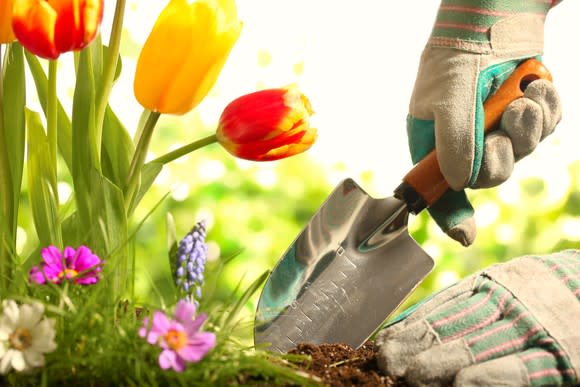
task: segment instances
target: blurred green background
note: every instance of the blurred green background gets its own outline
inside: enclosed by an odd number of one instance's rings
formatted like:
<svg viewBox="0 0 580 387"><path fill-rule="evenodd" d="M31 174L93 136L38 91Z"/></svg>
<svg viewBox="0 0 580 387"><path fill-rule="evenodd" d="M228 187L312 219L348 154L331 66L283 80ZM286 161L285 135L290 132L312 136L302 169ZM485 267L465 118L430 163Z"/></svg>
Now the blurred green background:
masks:
<svg viewBox="0 0 580 387"><path fill-rule="evenodd" d="M265 270L270 270L337 183L347 177L354 177L373 197L389 196L409 167L404 126L406 110L421 50L430 30L438 2L409 1L396 6L399 13L415 15L414 23L383 23L385 16L392 13L391 6L381 1L370 1L366 9L351 8L348 2L333 2L333 18L327 18L328 4L313 4L303 0L291 2L256 0L239 2L240 16L245 23L242 35L214 89L198 109L182 117L162 117L153 138L150 159L211 133L225 104L237 96L265 87L277 87L296 81L311 99L316 114L313 124L319 128L319 140L308 153L274 163L251 163L235 159L217 145L210 146L178 160L163 170L137 210L134 227L161 201L159 206L144 223L133 244L136 269L135 289L139 301L160 306L174 292L167 256L166 213L173 215L179 237L184 236L199 219L208 221L209 266L214 268L219 261L240 253L226 268L215 287L216 296L225 298L235 290L243 290ZM479 233L475 244L466 250L443 235L426 213L410 219L410 233L436 261L436 268L407 301L414 302L488 265L525 254L541 254L578 246L580 239L580 167L574 133L580 121L577 110L571 108L573 87L566 79L572 79L572 69L563 49L558 52L559 24L571 29L580 27L557 22L579 4L564 1L548 18L545 61L553 72L565 105L564 119L557 132L543 143L535 153L519 163L512 179L499 188L468 193L477 211ZM132 82L135 63L139 50L164 2L142 0L129 2L122 49L124 73L114 88L111 105L130 131L134 131L141 111L132 94ZM19 252L25 257L36 247L33 226L26 208L27 197L23 194L24 211L20 215ZM72 93L72 56L64 55L60 62L59 95L65 103ZM70 185L62 167L59 187L61 200L70 195ZM107 36L112 9L107 9L102 34ZM252 319L256 301L254 297L244 311ZM34 93L31 89L28 96L34 104Z"/></svg>

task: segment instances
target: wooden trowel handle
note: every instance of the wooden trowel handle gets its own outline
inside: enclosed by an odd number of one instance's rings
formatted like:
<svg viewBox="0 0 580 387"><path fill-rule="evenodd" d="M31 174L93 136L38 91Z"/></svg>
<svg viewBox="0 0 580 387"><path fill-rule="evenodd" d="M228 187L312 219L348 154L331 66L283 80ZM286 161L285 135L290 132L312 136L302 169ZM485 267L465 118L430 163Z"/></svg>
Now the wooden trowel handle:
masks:
<svg viewBox="0 0 580 387"><path fill-rule="evenodd" d="M410 211L415 214L436 202L446 191L450 189L449 185L442 175L435 150L433 150L417 164L411 170L403 179L403 183L395 190L395 197L405 201ZM541 62L535 59L528 59L517 67L510 76L494 94L484 102L484 134L488 133L496 128L506 107L515 100L523 96L523 92L529 83L538 79L552 80L551 74Z"/></svg>

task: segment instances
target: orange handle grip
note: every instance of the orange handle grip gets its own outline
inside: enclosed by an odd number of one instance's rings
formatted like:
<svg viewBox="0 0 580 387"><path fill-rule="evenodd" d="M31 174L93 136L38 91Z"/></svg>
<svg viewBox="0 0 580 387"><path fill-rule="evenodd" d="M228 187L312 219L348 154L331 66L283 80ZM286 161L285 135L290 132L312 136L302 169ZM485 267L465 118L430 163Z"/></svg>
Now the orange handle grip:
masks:
<svg viewBox="0 0 580 387"><path fill-rule="evenodd" d="M403 179L403 183L395 192L395 196L405 200L410 208L411 212L416 213L436 202L446 191L450 189L449 185L441 173L435 150L433 150L407 173ZM484 102L484 133L486 134L495 129L500 120L503 113L507 106L516 99L521 97L527 85L534 80L541 79L552 80L551 74L541 62L535 59L529 59L518 66L510 76L494 94ZM412 206L411 202L422 202ZM414 192L408 193L409 189Z"/></svg>

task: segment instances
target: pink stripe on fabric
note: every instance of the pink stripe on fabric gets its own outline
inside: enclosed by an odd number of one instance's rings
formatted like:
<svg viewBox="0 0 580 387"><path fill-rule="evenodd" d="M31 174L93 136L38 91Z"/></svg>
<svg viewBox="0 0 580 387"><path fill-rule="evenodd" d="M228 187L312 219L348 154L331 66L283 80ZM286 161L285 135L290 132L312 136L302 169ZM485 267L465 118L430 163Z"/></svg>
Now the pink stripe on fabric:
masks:
<svg viewBox="0 0 580 387"><path fill-rule="evenodd" d="M484 297L480 301L468 308L454 315L449 316L441 319L432 323L431 325L434 329L444 324L458 319L466 315L475 310L485 303L491 298L491 294L496 290L498 284L494 284L493 288L490 288Z"/></svg>
<svg viewBox="0 0 580 387"><path fill-rule="evenodd" d="M476 343L481 340L495 333L503 331L513 327L518 321L530 314L529 311L524 311L508 324L498 326L477 336L472 337L467 341L469 345Z"/></svg>
<svg viewBox="0 0 580 387"><path fill-rule="evenodd" d="M556 263L553 264L548 267L553 271L557 270L561 268L566 268L571 266L573 267L579 265L580 265L580 261L575 261L571 262L568 262L560 264ZM569 257L564 257L566 261L570 261L575 259L578 254L578 251L575 251L573 255ZM561 257L559 256L559 258L563 258Z"/></svg>
<svg viewBox="0 0 580 387"><path fill-rule="evenodd" d="M574 295L579 296L580 294L580 289L576 289L574 292Z"/></svg>
<svg viewBox="0 0 580 387"><path fill-rule="evenodd" d="M580 273L576 273L573 275L566 276L560 279L565 282L566 283L580 278Z"/></svg>
<svg viewBox="0 0 580 387"><path fill-rule="evenodd" d="M544 351L542 352L534 352L524 355L520 356L521 360L525 362L536 359L546 357L565 357L566 355L563 351L559 351L553 352Z"/></svg>
<svg viewBox="0 0 580 387"><path fill-rule="evenodd" d="M505 305L507 298L509 294L507 291L500 299L497 308L492 315L485 320L473 326L469 327L464 330L457 333L445 339L444 342L446 342L466 335L484 327L488 325L492 322L497 320L501 314L501 312Z"/></svg>
<svg viewBox="0 0 580 387"><path fill-rule="evenodd" d="M514 299L513 303L503 312L504 316L509 316L509 315L513 310L516 306L520 305L520 303L516 300Z"/></svg>
<svg viewBox="0 0 580 387"><path fill-rule="evenodd" d="M512 348L518 345L523 343L535 334L543 329L539 324L529 330L522 336L516 339L511 340L505 343L498 345L476 355L475 358L476 361L480 361L487 358L496 353L504 351Z"/></svg>
<svg viewBox="0 0 580 387"><path fill-rule="evenodd" d="M490 27L483 27L475 25L460 23L443 23L439 22L441 23L435 23L434 28L438 28L457 29L470 31L475 32L484 33L488 31Z"/></svg>
<svg viewBox="0 0 580 387"><path fill-rule="evenodd" d="M528 376L530 380L536 379L548 376L570 375L571 376L575 375L575 373L572 369L560 370L553 368L552 369L548 369L531 373Z"/></svg>
<svg viewBox="0 0 580 387"><path fill-rule="evenodd" d="M446 11L453 11L469 13L473 13L490 16L509 16L515 14L512 12L505 12L497 11L476 7L463 6L453 5L442 5L439 10Z"/></svg>
<svg viewBox="0 0 580 387"><path fill-rule="evenodd" d="M540 346L544 346L553 345L555 342L553 338L549 337L545 337L545 338L538 339L537 344Z"/></svg>

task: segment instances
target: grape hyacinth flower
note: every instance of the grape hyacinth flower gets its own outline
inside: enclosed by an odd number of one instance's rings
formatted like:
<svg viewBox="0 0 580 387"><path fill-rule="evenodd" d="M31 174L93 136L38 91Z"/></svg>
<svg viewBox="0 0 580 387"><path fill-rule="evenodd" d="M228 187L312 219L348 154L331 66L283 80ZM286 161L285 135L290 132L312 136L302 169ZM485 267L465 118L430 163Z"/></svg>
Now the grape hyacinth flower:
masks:
<svg viewBox="0 0 580 387"><path fill-rule="evenodd" d="M99 274L102 269L101 267L102 261L97 255L93 254L89 248L85 246L80 246L76 250L68 246L61 252L56 246L49 246L42 249L41 253L43 260L39 266L34 266L29 272L30 282L40 284L44 284L48 281L56 284L60 284L64 281L70 281L76 284L87 285L96 284L99 280Z"/></svg>
<svg viewBox="0 0 580 387"><path fill-rule="evenodd" d="M45 365L44 354L54 351L57 347L55 340L55 319L44 317L44 305L36 302L19 306L14 300L5 300L2 303L3 311L0 321L0 374L6 374L13 369L19 372L28 371L36 367L41 367Z"/></svg>
<svg viewBox="0 0 580 387"><path fill-rule="evenodd" d="M208 249L205 242L206 234L206 228L205 221L201 220L193 228L180 242L175 257L175 270L174 274L177 288L181 296L198 305L201 295L202 287L204 283L204 272Z"/></svg>
<svg viewBox="0 0 580 387"><path fill-rule="evenodd" d="M142 326L139 331L139 336L145 338L149 344L158 345L163 349L158 358L159 365L163 369L171 368L178 372L182 372L185 368L187 362L198 362L216 345L216 337L214 333L200 331L201 327L208 317L203 313L196 317L196 305L186 300L180 300L175 307L174 319L170 319L167 315L160 311L155 312L150 326L149 319L145 318Z"/></svg>

